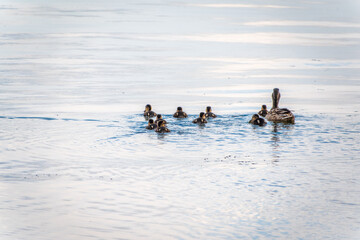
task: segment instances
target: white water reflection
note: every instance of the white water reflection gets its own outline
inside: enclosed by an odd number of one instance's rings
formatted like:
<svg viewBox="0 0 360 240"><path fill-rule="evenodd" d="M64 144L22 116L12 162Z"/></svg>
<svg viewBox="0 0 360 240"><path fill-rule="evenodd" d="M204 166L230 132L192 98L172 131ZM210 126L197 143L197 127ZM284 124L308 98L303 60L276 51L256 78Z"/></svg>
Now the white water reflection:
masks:
<svg viewBox="0 0 360 240"><path fill-rule="evenodd" d="M219 8L267 8L282 9L293 8L295 7L283 5L275 5L257 4L226 4L222 3L220 4L190 4L190 6L202 7Z"/></svg>
<svg viewBox="0 0 360 240"><path fill-rule="evenodd" d="M332 33L328 34L308 33L294 33L272 32L260 32L258 33L230 34L213 34L191 35L167 35L145 36L140 38L152 40L175 41L192 41L211 42L234 43L270 44L283 45L315 46L335 46L358 45L360 44L360 33Z"/></svg>
<svg viewBox="0 0 360 240"><path fill-rule="evenodd" d="M354 23L350 22L341 22L321 21L259 21L257 22L248 22L242 23L243 25L252 26L306 26L315 27L334 28L359 28L360 24L355 22Z"/></svg>

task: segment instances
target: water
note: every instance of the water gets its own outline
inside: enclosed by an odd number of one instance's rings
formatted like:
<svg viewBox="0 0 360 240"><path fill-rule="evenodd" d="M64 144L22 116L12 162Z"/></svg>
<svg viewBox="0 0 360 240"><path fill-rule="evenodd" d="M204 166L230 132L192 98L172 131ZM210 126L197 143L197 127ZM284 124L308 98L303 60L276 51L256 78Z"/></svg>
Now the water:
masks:
<svg viewBox="0 0 360 240"><path fill-rule="evenodd" d="M0 187L0 239L350 239L358 239L360 235L359 151L360 141L360 83L359 79L360 27L359 3L355 1L290 2L278 1L224 2L216 1L79 1L65 3L57 1L4 1L0 5ZM297 118L294 125L268 123L265 127L250 126L247 122L263 103L271 106L271 91L278 86L282 95L280 106L291 108ZM148 103L169 122L170 134L159 134L145 130L146 123L142 115L143 108ZM192 124L191 120L209 104L218 116L203 127ZM173 119L171 115L179 105L190 115L189 119Z"/></svg>

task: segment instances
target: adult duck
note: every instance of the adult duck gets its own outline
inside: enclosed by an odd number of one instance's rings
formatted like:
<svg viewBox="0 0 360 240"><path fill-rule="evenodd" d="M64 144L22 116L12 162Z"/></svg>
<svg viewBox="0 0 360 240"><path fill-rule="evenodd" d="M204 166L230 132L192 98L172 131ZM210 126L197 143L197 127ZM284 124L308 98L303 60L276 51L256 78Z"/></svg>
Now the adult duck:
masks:
<svg viewBox="0 0 360 240"><path fill-rule="evenodd" d="M285 108L278 108L280 97L281 96L278 88L274 88L273 91L272 96L272 100L273 104L271 110L266 114L265 118L269 121L276 122L291 123L295 123L295 117L291 111L289 109Z"/></svg>

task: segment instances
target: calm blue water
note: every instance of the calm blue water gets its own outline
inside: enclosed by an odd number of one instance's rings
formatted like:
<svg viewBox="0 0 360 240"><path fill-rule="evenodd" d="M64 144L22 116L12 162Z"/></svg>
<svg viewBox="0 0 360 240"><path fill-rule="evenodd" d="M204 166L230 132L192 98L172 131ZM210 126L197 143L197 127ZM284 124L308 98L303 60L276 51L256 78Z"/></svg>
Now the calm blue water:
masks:
<svg viewBox="0 0 360 240"><path fill-rule="evenodd" d="M0 239L15 239L360 239L360 59L360 4L355 1L254 1L127 1L72 1L68 3L57 1L15 1L4 0L0 7ZM268 123L264 128L247 124L263 103L271 107L271 95L273 87L279 87L282 95L280 106L290 108L297 118L294 125ZM145 129L146 123L141 113L148 103L168 121L169 134L159 134ZM218 116L203 127L190 123L208 104ZM189 119L175 119L171 117L179 105L190 115Z"/></svg>

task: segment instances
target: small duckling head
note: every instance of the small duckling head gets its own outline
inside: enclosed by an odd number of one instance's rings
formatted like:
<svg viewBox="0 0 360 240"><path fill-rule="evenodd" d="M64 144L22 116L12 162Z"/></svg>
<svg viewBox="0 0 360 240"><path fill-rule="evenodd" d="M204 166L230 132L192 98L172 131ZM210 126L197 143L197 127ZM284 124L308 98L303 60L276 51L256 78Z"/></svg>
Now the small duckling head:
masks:
<svg viewBox="0 0 360 240"><path fill-rule="evenodd" d="M251 122L253 122L257 120L258 118L259 120L259 115L258 114L254 114L252 117Z"/></svg>
<svg viewBox="0 0 360 240"><path fill-rule="evenodd" d="M161 120L161 127L166 127L165 121Z"/></svg>
<svg viewBox="0 0 360 240"><path fill-rule="evenodd" d="M278 88L274 88L273 91L272 97L273 103L273 107L271 108L278 108L279 101L281 96Z"/></svg>
<svg viewBox="0 0 360 240"><path fill-rule="evenodd" d="M203 119L207 118L206 117L204 112L200 112L199 117Z"/></svg>
<svg viewBox="0 0 360 240"><path fill-rule="evenodd" d="M212 110L211 106L207 106L206 109L206 113L208 113L212 111Z"/></svg>
<svg viewBox="0 0 360 240"><path fill-rule="evenodd" d="M162 115L160 114L157 115L157 120L162 119Z"/></svg>
<svg viewBox="0 0 360 240"><path fill-rule="evenodd" d="M178 107L177 109L177 113L178 112L182 111L182 107Z"/></svg>
<svg viewBox="0 0 360 240"><path fill-rule="evenodd" d="M164 126L165 124L163 120L161 120L157 122L157 127L159 128Z"/></svg>
<svg viewBox="0 0 360 240"><path fill-rule="evenodd" d="M266 105L262 105L261 110L267 110L267 106Z"/></svg>
<svg viewBox="0 0 360 240"><path fill-rule="evenodd" d="M149 119L148 124L149 125L154 124L154 120L153 119Z"/></svg>
<svg viewBox="0 0 360 240"><path fill-rule="evenodd" d="M146 112L151 111L152 108L150 104L148 104L145 106L145 110Z"/></svg>

